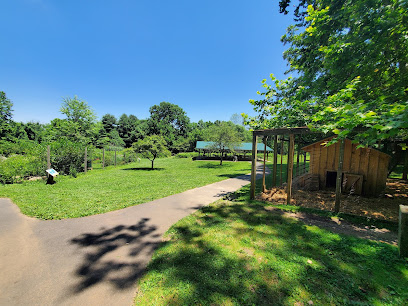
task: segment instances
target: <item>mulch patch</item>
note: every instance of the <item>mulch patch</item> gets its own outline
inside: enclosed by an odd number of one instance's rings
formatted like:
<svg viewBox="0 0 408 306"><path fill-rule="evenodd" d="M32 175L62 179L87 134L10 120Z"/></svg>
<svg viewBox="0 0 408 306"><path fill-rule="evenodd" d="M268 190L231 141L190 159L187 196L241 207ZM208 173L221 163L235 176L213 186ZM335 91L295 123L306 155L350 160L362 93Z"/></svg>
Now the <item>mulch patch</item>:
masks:
<svg viewBox="0 0 408 306"><path fill-rule="evenodd" d="M341 212L356 215L391 221L398 222L399 210L399 205L408 205L408 183L397 179L388 179L386 188L380 196L367 198L360 196L343 194L341 198ZM293 190L293 197L291 201L291 205L330 211L334 211L335 194L334 190L305 191L301 190ZM286 189L282 187L276 187L258 196L258 200L274 202L281 204L286 204Z"/></svg>

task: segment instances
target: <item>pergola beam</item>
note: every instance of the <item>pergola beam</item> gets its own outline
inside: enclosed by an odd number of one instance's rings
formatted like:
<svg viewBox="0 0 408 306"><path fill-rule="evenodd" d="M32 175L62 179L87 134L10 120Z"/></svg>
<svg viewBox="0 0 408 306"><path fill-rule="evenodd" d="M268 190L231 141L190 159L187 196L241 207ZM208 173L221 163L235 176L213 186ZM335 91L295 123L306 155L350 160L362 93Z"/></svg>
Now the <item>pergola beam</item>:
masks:
<svg viewBox="0 0 408 306"><path fill-rule="evenodd" d="M253 134L257 136L262 136L281 135L300 134L305 134L310 133L310 129L307 127L297 127L295 128L285 128L271 129L259 130L255 130L254 129Z"/></svg>

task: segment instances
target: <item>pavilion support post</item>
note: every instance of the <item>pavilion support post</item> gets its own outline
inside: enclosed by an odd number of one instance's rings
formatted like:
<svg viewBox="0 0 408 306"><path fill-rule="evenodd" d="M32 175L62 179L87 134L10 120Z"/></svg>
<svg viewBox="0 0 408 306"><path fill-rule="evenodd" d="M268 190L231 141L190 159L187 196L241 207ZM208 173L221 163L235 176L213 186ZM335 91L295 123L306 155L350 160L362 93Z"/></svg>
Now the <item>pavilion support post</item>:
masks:
<svg viewBox="0 0 408 306"><path fill-rule="evenodd" d="M345 140L341 139L340 145L339 156L339 160L337 172L336 185L335 207L335 209L334 207L335 213L339 213L340 209L340 200L341 194L343 166L344 156L345 144Z"/></svg>
<svg viewBox="0 0 408 306"><path fill-rule="evenodd" d="M274 141L273 158L273 173L272 182L272 186L276 186L277 170L277 163L278 155L277 157L278 145L278 137L276 134L274 137Z"/></svg>
<svg viewBox="0 0 408 306"><path fill-rule="evenodd" d="M294 134L290 134L290 139L288 151L288 164L287 183L287 205L289 205L291 200L292 194L292 178L293 174L294 154L295 145L294 138Z"/></svg>
<svg viewBox="0 0 408 306"><path fill-rule="evenodd" d="M257 137L253 132L252 147L252 158L251 177L251 184L250 195L250 199L255 199L256 179L256 167L257 147Z"/></svg>
<svg viewBox="0 0 408 306"><path fill-rule="evenodd" d="M266 160L266 155L267 141L267 137L264 137L264 148L263 165L263 173L262 188L263 192L266 192Z"/></svg>

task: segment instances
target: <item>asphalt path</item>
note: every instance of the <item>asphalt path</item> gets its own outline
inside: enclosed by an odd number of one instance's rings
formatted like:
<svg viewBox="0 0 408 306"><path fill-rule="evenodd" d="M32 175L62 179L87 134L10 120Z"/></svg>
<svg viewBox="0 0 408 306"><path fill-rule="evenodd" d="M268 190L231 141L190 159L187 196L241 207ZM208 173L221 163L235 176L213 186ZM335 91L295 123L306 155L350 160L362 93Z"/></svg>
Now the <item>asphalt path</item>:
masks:
<svg viewBox="0 0 408 306"><path fill-rule="evenodd" d="M155 249L162 240L162 236L173 223L201 208L250 183L250 174L215 183L147 203L103 214L73 219L43 221L23 215L17 206L8 199L0 198L0 305L132 305L135 294L137 281L144 271Z"/></svg>

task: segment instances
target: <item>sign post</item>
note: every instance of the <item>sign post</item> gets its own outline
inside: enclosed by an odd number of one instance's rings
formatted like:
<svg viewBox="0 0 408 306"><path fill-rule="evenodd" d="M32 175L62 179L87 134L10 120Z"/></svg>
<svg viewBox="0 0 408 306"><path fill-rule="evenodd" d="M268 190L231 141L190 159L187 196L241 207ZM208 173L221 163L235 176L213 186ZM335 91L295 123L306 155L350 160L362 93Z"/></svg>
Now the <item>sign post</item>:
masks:
<svg viewBox="0 0 408 306"><path fill-rule="evenodd" d="M52 169L47 169L46 171L48 175L47 184L53 184L55 183L54 178L55 177L59 174L56 170Z"/></svg>

